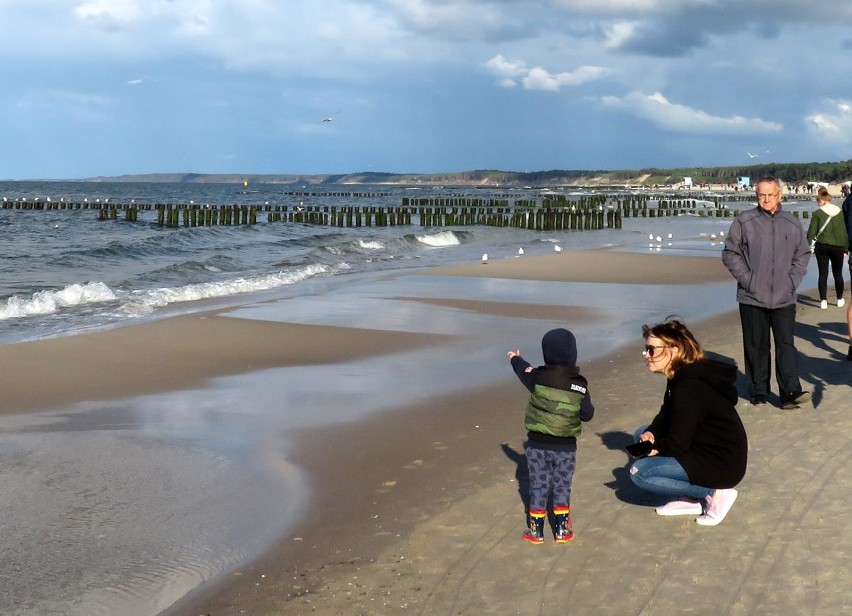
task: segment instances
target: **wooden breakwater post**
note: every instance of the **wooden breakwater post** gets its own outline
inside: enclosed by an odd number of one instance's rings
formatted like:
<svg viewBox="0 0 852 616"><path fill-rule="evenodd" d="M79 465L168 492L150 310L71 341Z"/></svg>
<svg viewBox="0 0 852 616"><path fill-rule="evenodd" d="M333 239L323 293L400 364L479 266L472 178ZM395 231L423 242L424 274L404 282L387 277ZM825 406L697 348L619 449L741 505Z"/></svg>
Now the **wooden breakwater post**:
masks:
<svg viewBox="0 0 852 616"><path fill-rule="evenodd" d="M153 207L156 211L156 218L158 226L175 227L189 227L227 225L253 225L257 223L258 206L239 205L221 206L201 205L192 204L157 204ZM133 209L133 220L137 220L137 210Z"/></svg>

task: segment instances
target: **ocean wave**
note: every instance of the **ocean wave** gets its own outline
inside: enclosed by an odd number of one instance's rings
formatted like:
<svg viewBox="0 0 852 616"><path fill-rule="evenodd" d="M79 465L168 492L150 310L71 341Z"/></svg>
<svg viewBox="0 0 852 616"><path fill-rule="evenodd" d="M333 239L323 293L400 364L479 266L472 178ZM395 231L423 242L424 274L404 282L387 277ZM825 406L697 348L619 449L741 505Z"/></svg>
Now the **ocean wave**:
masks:
<svg viewBox="0 0 852 616"><path fill-rule="evenodd" d="M461 241L455 233L451 231L445 231L434 234L420 235L416 235L415 239L419 242L428 246L435 247L443 247L460 245Z"/></svg>
<svg viewBox="0 0 852 616"><path fill-rule="evenodd" d="M309 265L292 271L284 271L251 277L243 277L221 281L190 284L172 288L163 288L133 291L130 295L129 301L123 303L120 310L127 316L140 316L149 314L154 310L175 303L226 297L246 293L269 290L297 283L309 278L327 274L330 275L348 269L349 265L342 263L332 267L316 264Z"/></svg>
<svg viewBox="0 0 852 616"><path fill-rule="evenodd" d="M53 314L64 308L69 308L98 303L108 302L117 299L115 293L105 284L101 282L68 285L60 290L48 291L39 291L29 296L14 295L0 305L0 320L33 316L40 316Z"/></svg>
<svg viewBox="0 0 852 616"><path fill-rule="evenodd" d="M385 248L385 245L381 242L373 240L358 240L357 245L361 248L367 250L381 250Z"/></svg>

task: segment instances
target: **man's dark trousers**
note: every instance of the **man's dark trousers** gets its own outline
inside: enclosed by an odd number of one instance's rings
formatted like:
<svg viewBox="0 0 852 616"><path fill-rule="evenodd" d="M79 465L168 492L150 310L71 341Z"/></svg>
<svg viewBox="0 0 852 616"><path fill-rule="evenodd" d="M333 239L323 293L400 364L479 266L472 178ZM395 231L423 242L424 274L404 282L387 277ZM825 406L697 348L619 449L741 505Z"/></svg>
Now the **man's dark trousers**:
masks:
<svg viewBox="0 0 852 616"><path fill-rule="evenodd" d="M776 374L782 404L799 395L802 390L798 375L798 360L794 342L796 304L774 309L743 304L739 304L743 338L745 365L745 373L752 398L760 396L766 398L769 394L771 360L770 353L770 330L774 341Z"/></svg>

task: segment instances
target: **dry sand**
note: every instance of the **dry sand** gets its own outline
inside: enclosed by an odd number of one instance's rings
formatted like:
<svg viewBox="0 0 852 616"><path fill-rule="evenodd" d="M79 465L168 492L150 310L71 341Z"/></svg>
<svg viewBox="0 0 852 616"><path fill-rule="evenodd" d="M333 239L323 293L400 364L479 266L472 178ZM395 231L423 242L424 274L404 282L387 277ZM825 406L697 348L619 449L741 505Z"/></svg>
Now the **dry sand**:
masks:
<svg viewBox="0 0 852 616"><path fill-rule="evenodd" d="M318 488L306 522L253 563L193 593L168 613L225 615L250 614L707 614L848 613L851 608L852 535L846 532L852 423L847 397L852 362L845 362L846 326L842 309L822 311L800 303L798 338L803 385L814 392L814 403L796 411L738 405L750 436L750 464L739 499L724 523L716 528L699 527L691 518L662 519L653 513L654 500L631 486L623 447L635 426L652 418L665 385L661 376L649 374L641 358L639 333L622 351L583 366L598 412L581 437L572 503L577 538L568 545L531 546L522 541L524 473L522 412L527 395L506 365L506 379L495 386L435 397L424 404L382 412L360 422L302 432L295 460ZM193 385L209 377L279 365L329 362L441 342L433 336L312 326L253 322L206 314L76 337L0 347L4 412L23 412L86 399L103 399ZM430 271L446 275L484 275L546 280L600 280L657 284L712 282L726 275L717 260L593 251ZM707 350L742 364L739 322L734 312L691 325ZM493 314L514 314L515 305L440 299L420 300ZM524 317L541 320L543 332L564 315L565 307L541 305ZM595 318L590 314L570 313L572 318Z"/></svg>

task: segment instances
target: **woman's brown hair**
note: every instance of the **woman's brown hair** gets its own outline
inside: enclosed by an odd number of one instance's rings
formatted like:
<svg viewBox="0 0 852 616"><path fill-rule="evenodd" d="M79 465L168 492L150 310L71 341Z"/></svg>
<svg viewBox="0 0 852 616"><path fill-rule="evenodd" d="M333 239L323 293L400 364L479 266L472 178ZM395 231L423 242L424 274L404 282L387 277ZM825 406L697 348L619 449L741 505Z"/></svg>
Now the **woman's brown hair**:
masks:
<svg viewBox="0 0 852 616"><path fill-rule="evenodd" d="M665 373L670 379L679 368L704 358L704 354L698 342L690 330L679 320L673 317L667 317L665 321L652 326L643 324L642 331L643 338L647 341L649 336L653 336L664 342L666 346L672 347L677 350Z"/></svg>

